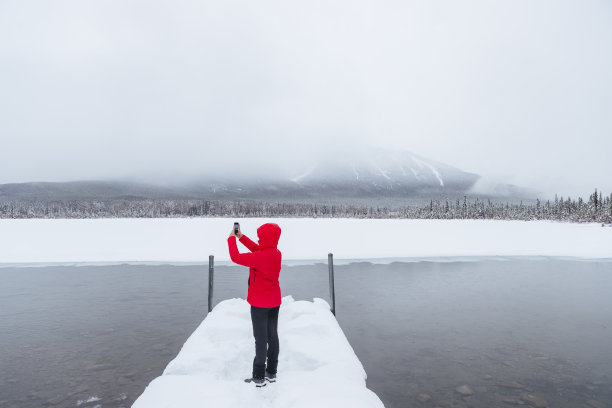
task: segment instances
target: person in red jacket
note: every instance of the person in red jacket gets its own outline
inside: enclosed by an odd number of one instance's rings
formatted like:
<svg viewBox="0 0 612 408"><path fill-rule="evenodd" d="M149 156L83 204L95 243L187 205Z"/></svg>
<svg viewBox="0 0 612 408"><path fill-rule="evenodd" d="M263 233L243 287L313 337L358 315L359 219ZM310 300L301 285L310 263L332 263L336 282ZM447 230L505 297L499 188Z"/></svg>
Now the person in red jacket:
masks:
<svg viewBox="0 0 612 408"><path fill-rule="evenodd" d="M240 226L236 234L233 228L228 240L229 251L231 260L237 264L249 267L249 281L247 301L251 306L251 316L256 353L253 363L252 377L244 381L253 382L257 387L266 386L266 381L275 383L278 362L279 344L277 329L279 311L281 303L281 293L278 279L280 274L282 255L277 246L282 231L276 223L267 223L260 226L257 230L258 240L257 244L241 233ZM236 236L240 241L252 253L240 253L237 247Z"/></svg>

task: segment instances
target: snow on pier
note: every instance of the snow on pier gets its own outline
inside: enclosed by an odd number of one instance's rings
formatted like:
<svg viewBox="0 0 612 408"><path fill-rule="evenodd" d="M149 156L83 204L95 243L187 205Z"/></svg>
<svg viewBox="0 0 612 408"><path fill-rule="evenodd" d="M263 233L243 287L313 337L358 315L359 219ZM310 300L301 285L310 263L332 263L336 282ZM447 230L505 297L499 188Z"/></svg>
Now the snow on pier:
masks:
<svg viewBox="0 0 612 408"><path fill-rule="evenodd" d="M294 300L290 295L282 299L278 325L280 348L277 382L258 389L251 384L243 383L244 378L250 377L255 349L248 303L242 299L229 299L219 303L189 338L176 358L169 363L162 375L153 380L134 404L132 408L191 408L276 407L280 408L299 407L352 407L356 408L384 407L378 396L366 387L366 373L325 301L316 297L313 302Z"/></svg>

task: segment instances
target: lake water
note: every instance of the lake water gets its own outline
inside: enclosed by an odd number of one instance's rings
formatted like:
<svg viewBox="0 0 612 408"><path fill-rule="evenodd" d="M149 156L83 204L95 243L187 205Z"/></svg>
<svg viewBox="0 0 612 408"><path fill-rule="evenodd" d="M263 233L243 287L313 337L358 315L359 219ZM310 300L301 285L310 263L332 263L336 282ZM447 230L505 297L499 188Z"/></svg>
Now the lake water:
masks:
<svg viewBox="0 0 612 408"><path fill-rule="evenodd" d="M612 262L596 261L490 259L464 262L420 262L381 264L362 262L336 266L336 314L340 324L368 374L368 385L388 407L490 407L495 406L612 407ZM0 407L129 407L151 380L159 375L207 313L207 266L117 266L96 266L27 268L0 268ZM280 278L283 295L292 294L295 299L329 298L327 264L284 266ZM228 297L246 297L247 271L244 267L217 266L215 270L215 303Z"/></svg>

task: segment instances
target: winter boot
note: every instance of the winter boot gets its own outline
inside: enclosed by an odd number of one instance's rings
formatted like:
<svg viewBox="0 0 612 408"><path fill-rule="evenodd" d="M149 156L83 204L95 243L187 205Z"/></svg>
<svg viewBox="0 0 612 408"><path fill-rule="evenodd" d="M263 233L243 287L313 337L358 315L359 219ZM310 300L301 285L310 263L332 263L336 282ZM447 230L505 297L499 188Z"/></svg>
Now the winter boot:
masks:
<svg viewBox="0 0 612 408"><path fill-rule="evenodd" d="M276 380L276 373L271 373L266 370L265 373L265 380L266 380L271 383L274 383Z"/></svg>
<svg viewBox="0 0 612 408"><path fill-rule="evenodd" d="M243 380L247 383L254 383L257 388L261 387L266 386L266 383L265 378L257 378L253 377Z"/></svg>

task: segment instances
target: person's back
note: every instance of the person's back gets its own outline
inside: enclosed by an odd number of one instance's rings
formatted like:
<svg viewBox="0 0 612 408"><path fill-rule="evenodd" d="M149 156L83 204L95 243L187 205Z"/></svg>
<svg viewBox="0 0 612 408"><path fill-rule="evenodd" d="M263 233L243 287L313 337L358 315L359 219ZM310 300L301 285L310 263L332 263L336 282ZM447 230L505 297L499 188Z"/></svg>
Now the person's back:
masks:
<svg viewBox="0 0 612 408"><path fill-rule="evenodd" d="M257 244L241 233L240 228L237 233L233 230L228 239L230 257L234 263L249 267L249 281L247 301L251 306L251 315L256 347L256 354L253 364L252 378L244 381L253 382L259 387L265 385L265 378L270 382L275 382L278 361L279 345L277 330L279 308L281 304L281 294L279 280L282 256L277 247L281 232L280 226L273 223L267 223L256 229L259 239ZM236 242L236 236L253 253L239 253Z"/></svg>
<svg viewBox="0 0 612 408"><path fill-rule="evenodd" d="M279 278L281 267L282 255L280 251L277 247L281 232L280 228L277 224L267 223L258 228L257 232L259 240L257 245L245 235L241 234L240 241L251 251L257 255L245 258L242 256L250 254L239 254L238 258L234 252L233 261L239 264L250 267L249 280L249 287L247 301L252 306L266 308L280 306L281 302L281 295L279 283ZM232 252L230 247L230 256L232 256Z"/></svg>

